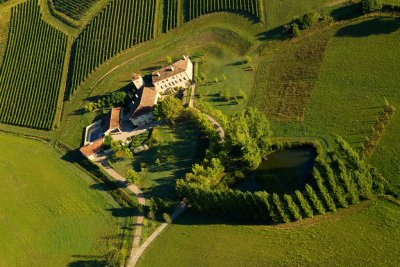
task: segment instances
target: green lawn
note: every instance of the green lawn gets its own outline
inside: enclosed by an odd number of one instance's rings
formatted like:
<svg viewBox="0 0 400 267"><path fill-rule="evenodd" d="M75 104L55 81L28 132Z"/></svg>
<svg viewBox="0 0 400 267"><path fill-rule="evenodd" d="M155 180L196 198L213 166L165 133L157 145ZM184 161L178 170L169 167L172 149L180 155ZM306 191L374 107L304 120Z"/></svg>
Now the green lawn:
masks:
<svg viewBox="0 0 400 267"><path fill-rule="evenodd" d="M400 206L382 200L371 202L366 202L348 209L342 210L333 215L320 216L314 219L284 226L266 226L235 224L228 221L199 216L189 212L184 215L155 241L144 254L137 266L305 266L369 266L396 266L400 264L398 245L400 241Z"/></svg>
<svg viewBox="0 0 400 267"><path fill-rule="evenodd" d="M75 264L89 262L100 262L113 244L118 241L119 220L111 215L112 211L119 209L117 205L107 193L97 190L93 182L86 174L63 161L57 153L48 145L38 141L0 134L0 175L2 182L0 189L0 234L1 238L0 253L0 261L2 266L64 266L68 263Z"/></svg>
<svg viewBox="0 0 400 267"><path fill-rule="evenodd" d="M175 199L175 180L179 178L183 178L186 173L189 172L193 164L201 162L204 153L205 145L201 138L200 134L196 127L186 123L182 123L172 127L162 127L158 128L162 142L159 145L137 155L135 155L133 160L127 159L113 163L116 170L123 176L129 168L133 168L141 174L142 178L140 185L147 197L163 197ZM141 170L140 163L145 163L147 167L145 171ZM155 164L158 158L160 161L160 165Z"/></svg>
<svg viewBox="0 0 400 267"><path fill-rule="evenodd" d="M196 89L196 94L203 101L211 103L215 108L220 110L227 115L231 115L247 105L247 97L251 92L253 85L255 72L249 69L251 64L243 64L244 56L223 46L212 46L207 48L204 56L202 59L203 63L199 63L199 76L204 75L206 77L202 82L198 82ZM220 92L228 92L230 100L225 99L220 96ZM242 100L241 95L243 91L246 97ZM235 99L235 98L239 98L239 102Z"/></svg>

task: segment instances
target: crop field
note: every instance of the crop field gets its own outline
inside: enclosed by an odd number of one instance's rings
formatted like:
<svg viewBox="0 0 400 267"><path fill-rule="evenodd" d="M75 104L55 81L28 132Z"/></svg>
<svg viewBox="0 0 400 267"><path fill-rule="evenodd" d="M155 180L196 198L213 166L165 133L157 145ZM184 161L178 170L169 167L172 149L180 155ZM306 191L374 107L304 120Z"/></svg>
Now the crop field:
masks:
<svg viewBox="0 0 400 267"><path fill-rule="evenodd" d="M91 6L99 0L87 0L83 1L75 0L51 0L52 3L55 9L60 12L76 20L80 20L85 13L91 8Z"/></svg>
<svg viewBox="0 0 400 267"><path fill-rule="evenodd" d="M71 79L71 91L73 92L82 81L85 80L90 73L104 62L123 50L148 40L154 37L154 25L158 25L153 19L158 17L156 7L157 0L142 1L140 0L131 1L125 0L116 0L109 3L107 7L99 14L97 15L78 37L75 44L75 54L73 60L73 73Z"/></svg>
<svg viewBox="0 0 400 267"><path fill-rule="evenodd" d="M69 264L83 264L87 262L101 262L110 248L118 244L119 219L112 216L111 212L120 208L107 193L97 190L92 180L83 172L62 160L58 154L48 145L39 141L8 135L0 134L0 175L2 183L0 190L0 235L2 241L0 245L0 261L2 266L65 266Z"/></svg>
<svg viewBox="0 0 400 267"><path fill-rule="evenodd" d="M263 21L263 15L264 9L262 0L227 0L229 1L221 0L205 0L207 1L199 0L187 0L186 6L187 5L186 9L188 21L208 13L222 11L227 11L244 12L249 14Z"/></svg>
<svg viewBox="0 0 400 267"><path fill-rule="evenodd" d="M182 11L183 7L183 5L182 0L164 0L164 23L163 28L164 26L163 32L167 32L172 29L179 27L182 21L183 17Z"/></svg>
<svg viewBox="0 0 400 267"><path fill-rule="evenodd" d="M219 220L200 216L190 213L184 215L155 241L139 261L138 266L187 266L194 262L199 266L330 266L334 265L343 266L351 262L361 266L384 266L400 264L398 245L400 241L400 206L381 200L374 202L367 202L346 210L339 211L334 216L330 215L309 221L307 220L285 227L276 226L249 225L223 220Z"/></svg>
<svg viewBox="0 0 400 267"><path fill-rule="evenodd" d="M0 122L22 126L44 129L51 129L55 115L59 93L67 41L67 37L59 31L42 21L39 12L39 8L34 1L29 1L13 8L10 25L10 32L5 55L0 70Z"/></svg>

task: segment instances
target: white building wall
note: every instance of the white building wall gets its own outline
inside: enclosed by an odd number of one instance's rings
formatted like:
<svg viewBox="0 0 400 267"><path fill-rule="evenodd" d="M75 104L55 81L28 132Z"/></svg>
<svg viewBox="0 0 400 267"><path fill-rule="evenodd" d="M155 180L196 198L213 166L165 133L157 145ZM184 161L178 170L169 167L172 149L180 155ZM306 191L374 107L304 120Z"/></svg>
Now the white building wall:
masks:
<svg viewBox="0 0 400 267"><path fill-rule="evenodd" d="M134 80L133 81L133 82L135 86L138 90L144 86L144 81L142 77L140 76L138 79Z"/></svg>
<svg viewBox="0 0 400 267"><path fill-rule="evenodd" d="M187 69L185 73L187 75L188 79L193 81L193 70L194 66L192 62L189 60Z"/></svg>

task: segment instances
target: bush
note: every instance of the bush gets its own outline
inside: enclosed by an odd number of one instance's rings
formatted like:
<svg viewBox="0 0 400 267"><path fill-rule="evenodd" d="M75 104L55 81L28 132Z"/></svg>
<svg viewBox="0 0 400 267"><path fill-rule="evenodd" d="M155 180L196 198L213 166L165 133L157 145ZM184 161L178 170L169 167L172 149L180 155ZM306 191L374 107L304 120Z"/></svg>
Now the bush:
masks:
<svg viewBox="0 0 400 267"><path fill-rule="evenodd" d="M128 183L137 185L140 181L141 177L135 170L131 169L129 169L126 174L126 179L128 182Z"/></svg>
<svg viewBox="0 0 400 267"><path fill-rule="evenodd" d="M164 221L169 224L173 221L172 220L169 214L165 213L164 212L163 217Z"/></svg>
<svg viewBox="0 0 400 267"><path fill-rule="evenodd" d="M381 0L362 0L362 11L364 14L373 12L382 10L383 5Z"/></svg>
<svg viewBox="0 0 400 267"><path fill-rule="evenodd" d="M304 30L309 28L317 23L319 19L319 14L318 14L315 12L310 12L305 14L304 14L301 20L300 29Z"/></svg>

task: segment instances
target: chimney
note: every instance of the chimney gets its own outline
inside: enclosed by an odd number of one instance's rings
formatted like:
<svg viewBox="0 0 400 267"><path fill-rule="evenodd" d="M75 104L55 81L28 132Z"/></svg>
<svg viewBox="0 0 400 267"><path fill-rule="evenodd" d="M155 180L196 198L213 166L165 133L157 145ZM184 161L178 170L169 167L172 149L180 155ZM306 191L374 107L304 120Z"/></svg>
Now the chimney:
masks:
<svg viewBox="0 0 400 267"><path fill-rule="evenodd" d="M174 67L172 66L170 66L169 69L170 71L174 71Z"/></svg>
<svg viewBox="0 0 400 267"><path fill-rule="evenodd" d="M187 60L188 59L187 56L183 55L183 60Z"/></svg>

